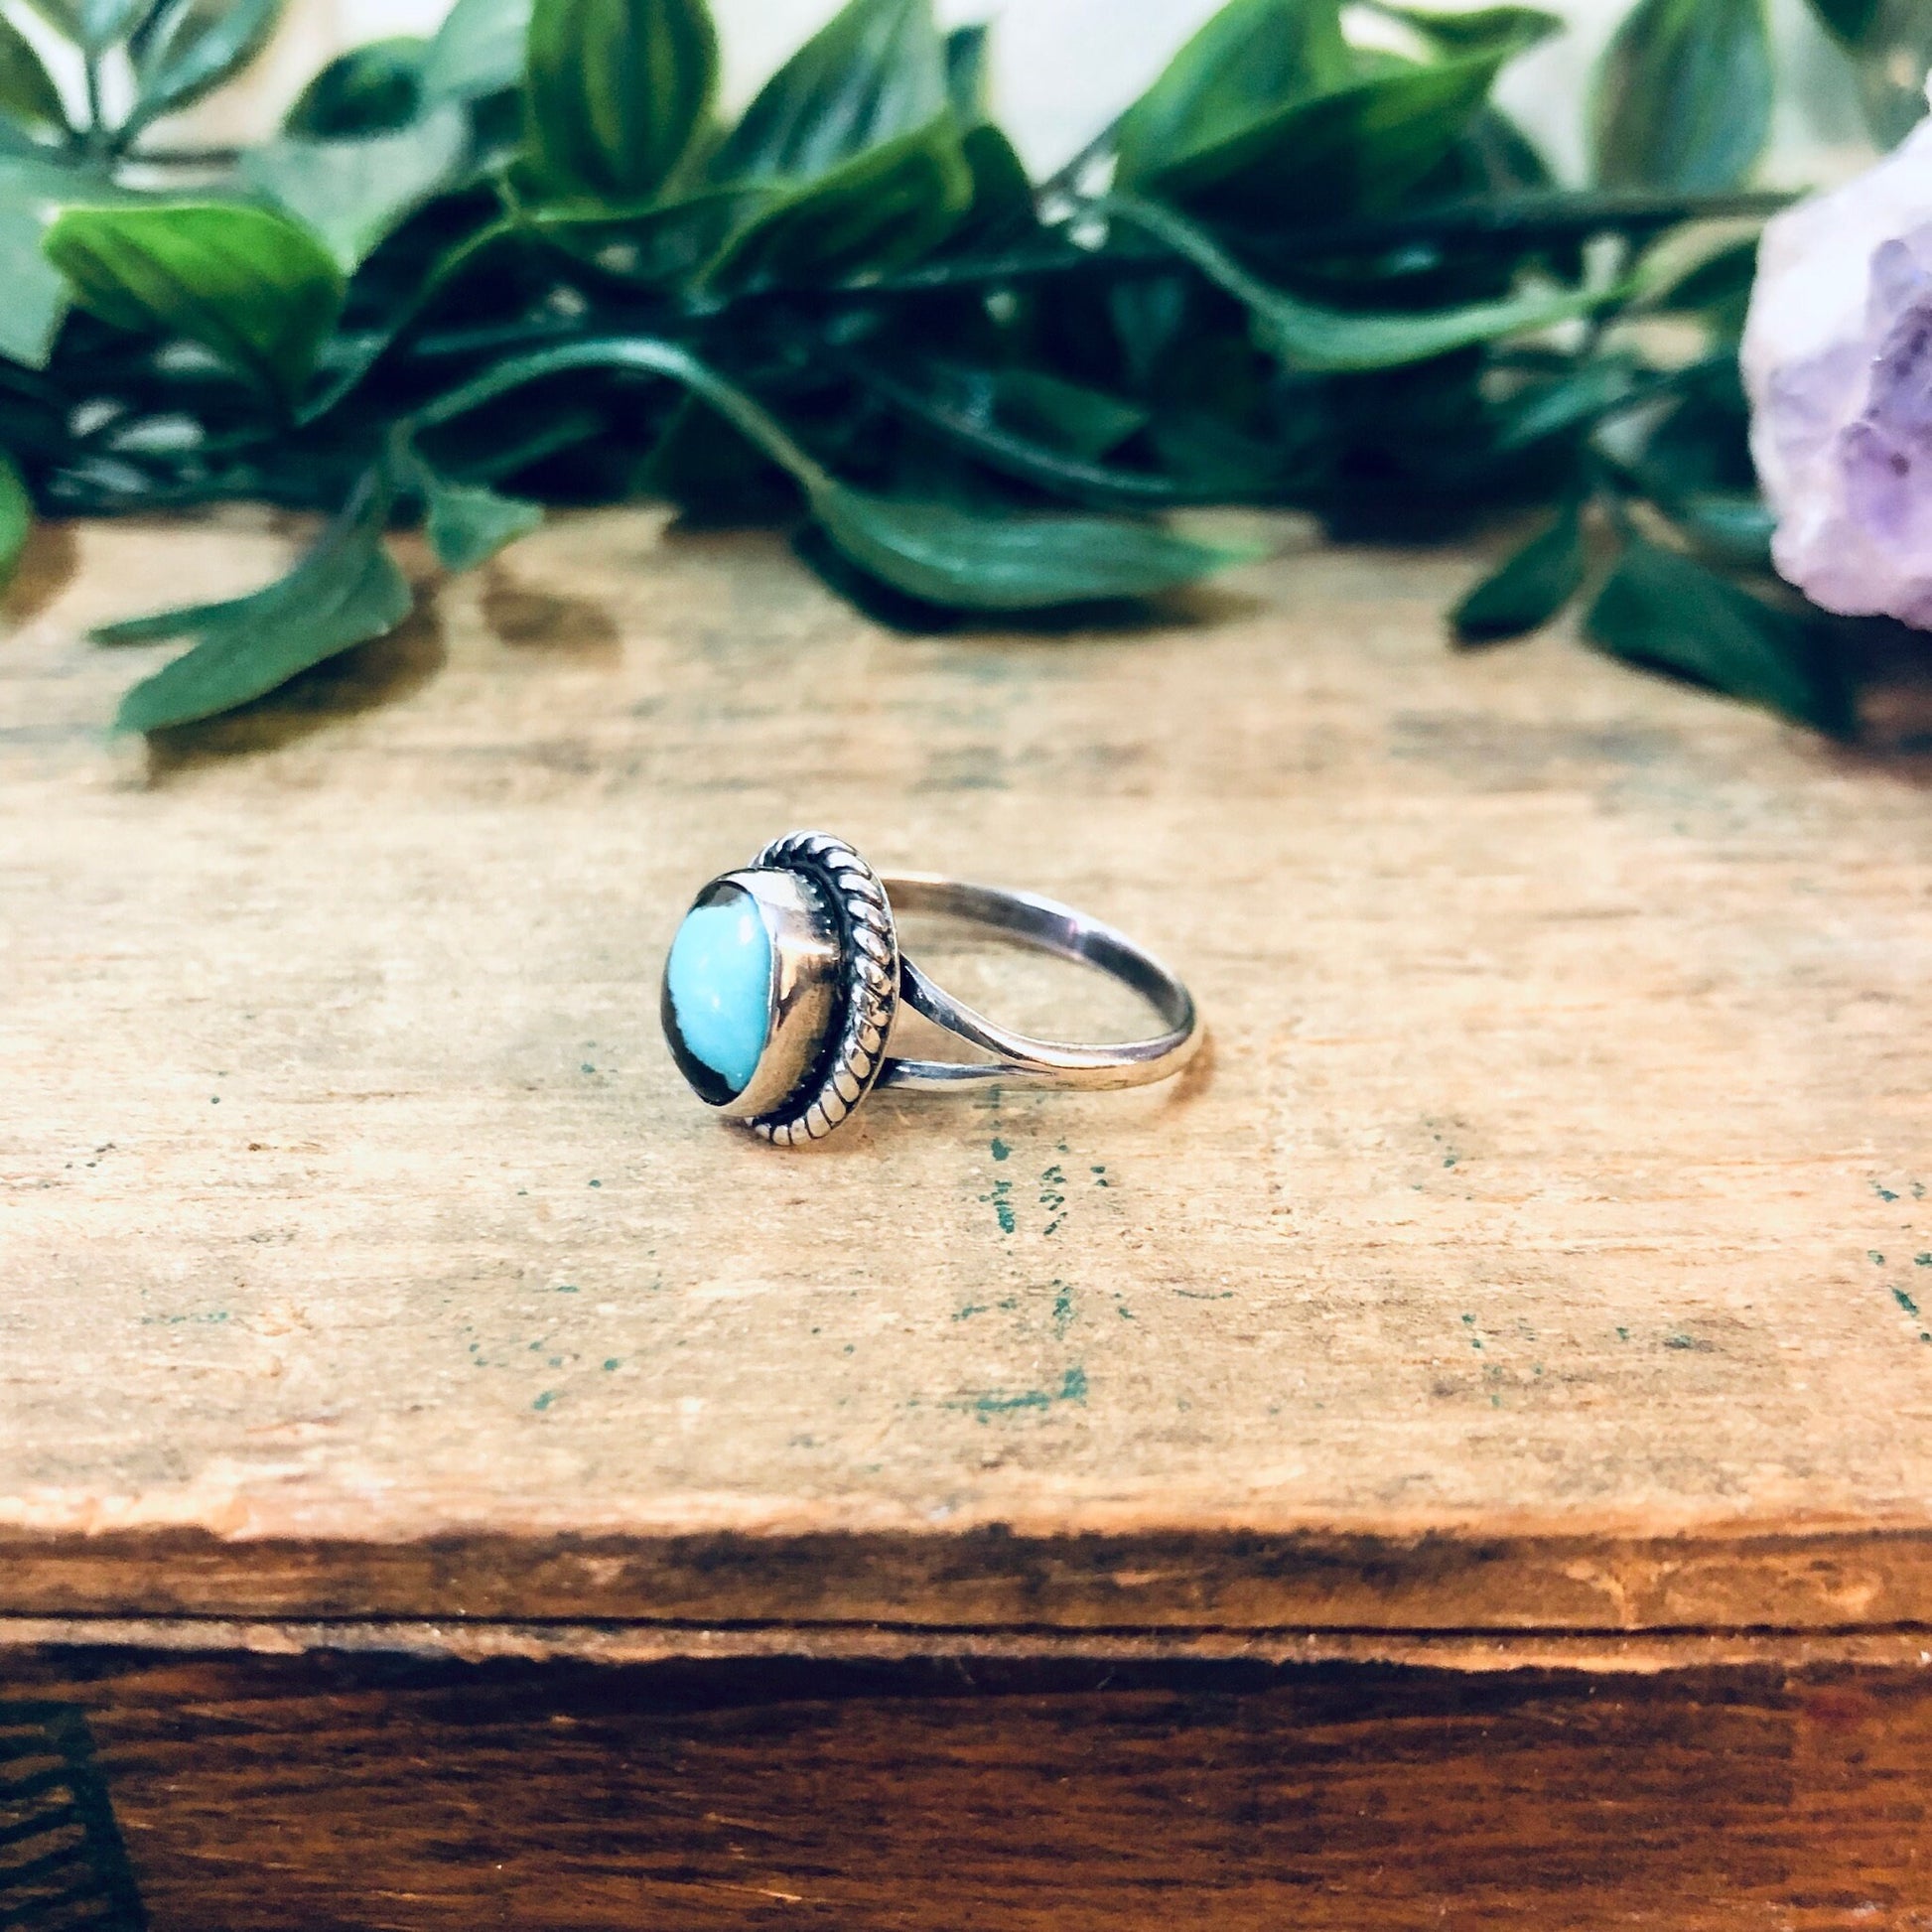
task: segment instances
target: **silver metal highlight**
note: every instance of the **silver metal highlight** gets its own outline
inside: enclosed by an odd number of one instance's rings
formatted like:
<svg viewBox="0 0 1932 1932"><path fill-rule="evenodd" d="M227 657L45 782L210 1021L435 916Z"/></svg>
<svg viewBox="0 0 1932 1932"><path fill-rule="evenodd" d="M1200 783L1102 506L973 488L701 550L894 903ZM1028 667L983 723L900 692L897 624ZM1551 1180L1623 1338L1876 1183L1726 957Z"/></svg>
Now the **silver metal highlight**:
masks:
<svg viewBox="0 0 1932 1932"><path fill-rule="evenodd" d="M1197 1052L1205 1035L1190 991L1169 968L1118 930L1045 897L923 874L879 876L845 840L802 831L768 843L747 871L724 875L701 897L728 884L756 899L773 946L770 1034L751 1083L719 1111L776 1145L797 1146L825 1138L848 1119L875 1086L917 1093L950 1093L998 1082L1093 1091L1157 1083L1177 1074ZM1097 970L1130 988L1154 1010L1165 1030L1137 1040L1096 1044L1037 1039L1003 1027L950 996L898 950L897 911L949 917ZM889 1057L886 1048L901 1004L992 1057L964 1062Z"/></svg>

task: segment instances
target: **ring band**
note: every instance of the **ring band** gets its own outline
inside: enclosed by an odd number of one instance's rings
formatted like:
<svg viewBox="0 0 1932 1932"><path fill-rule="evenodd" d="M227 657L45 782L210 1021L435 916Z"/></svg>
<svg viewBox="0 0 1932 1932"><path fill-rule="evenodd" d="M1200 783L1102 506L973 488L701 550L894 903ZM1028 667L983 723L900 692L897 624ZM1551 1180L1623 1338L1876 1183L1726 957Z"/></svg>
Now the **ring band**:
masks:
<svg viewBox="0 0 1932 1932"><path fill-rule="evenodd" d="M709 1106L774 1144L794 1146L821 1139L843 1124L876 1086L934 1094L997 1082L1091 1090L1147 1085L1175 1075L1197 1051L1203 1033L1191 993L1164 964L1117 930L1046 897L918 873L880 878L849 843L822 833L795 833L767 844L748 869L723 875L704 888L680 926L665 967L660 1014L672 1055L689 1084ZM1037 1039L1003 1028L947 994L898 950L897 911L955 918L1096 970L1125 985L1152 1007L1166 1031L1119 1044L1085 1044ZM993 1057L959 1062L890 1057L888 1046L901 1005Z"/></svg>

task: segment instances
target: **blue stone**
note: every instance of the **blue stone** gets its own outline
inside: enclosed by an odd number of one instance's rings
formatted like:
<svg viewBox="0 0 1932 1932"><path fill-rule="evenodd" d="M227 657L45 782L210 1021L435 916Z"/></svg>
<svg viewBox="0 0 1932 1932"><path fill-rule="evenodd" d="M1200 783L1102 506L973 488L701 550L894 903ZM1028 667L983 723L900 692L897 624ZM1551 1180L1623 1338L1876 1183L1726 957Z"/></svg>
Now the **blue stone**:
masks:
<svg viewBox="0 0 1932 1932"><path fill-rule="evenodd" d="M771 1018L772 946L758 904L742 889L731 886L690 911L675 936L664 974L663 1018L671 1045L683 1071L704 1098L720 1105L749 1086L768 1039Z"/></svg>

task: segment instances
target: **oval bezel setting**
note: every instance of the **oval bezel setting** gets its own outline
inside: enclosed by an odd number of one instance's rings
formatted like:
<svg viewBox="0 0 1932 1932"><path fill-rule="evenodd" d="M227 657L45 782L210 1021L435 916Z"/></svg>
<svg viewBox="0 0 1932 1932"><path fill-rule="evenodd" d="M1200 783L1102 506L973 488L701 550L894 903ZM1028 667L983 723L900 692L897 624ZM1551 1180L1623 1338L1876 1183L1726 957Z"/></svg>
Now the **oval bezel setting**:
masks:
<svg viewBox="0 0 1932 1932"><path fill-rule="evenodd" d="M809 878L788 870L759 868L723 875L706 885L685 917L744 897L758 917L766 941L768 968L764 988L764 1033L755 1065L744 1085L734 1089L726 1075L690 1047L672 993L671 955L666 964L659 1011L666 1039L679 1070L698 1097L726 1118L749 1122L783 1106L819 1061L839 1014L843 951L838 926L820 889Z"/></svg>

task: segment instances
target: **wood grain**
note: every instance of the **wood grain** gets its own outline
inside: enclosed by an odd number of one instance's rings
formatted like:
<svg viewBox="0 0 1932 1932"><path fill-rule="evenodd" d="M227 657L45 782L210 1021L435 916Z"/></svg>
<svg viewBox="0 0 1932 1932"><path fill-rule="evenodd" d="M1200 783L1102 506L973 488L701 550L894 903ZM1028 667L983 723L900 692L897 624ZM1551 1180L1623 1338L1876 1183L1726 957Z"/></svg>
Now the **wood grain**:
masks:
<svg viewBox="0 0 1932 1932"><path fill-rule="evenodd" d="M1463 556L1294 551L1168 621L1125 635L896 637L855 619L764 540L680 538L633 514L563 520L404 631L244 720L168 741L146 768L97 731L140 660L78 641L88 621L258 580L289 540L261 522L53 532L30 562L0 663L0 1613L879 1621L959 1627L1867 1628L1932 1623L1932 830L1921 755L1843 754L1747 711L1605 664L1563 639L1456 660L1435 615L1470 568ZM777 1154L721 1131L683 1093L655 1035L660 950L696 884L800 823L844 833L881 864L948 869L1048 891L1125 924L1187 970L1214 1030L1210 1060L1165 1094L894 1101L815 1155ZM945 955L962 991L1027 1024L1075 1010L1052 973Z"/></svg>
<svg viewBox="0 0 1932 1932"><path fill-rule="evenodd" d="M82 1704L155 1932L353 1932L754 1927L1129 1929L1197 1925L1247 1932L1477 1927L1723 1929L1756 1922L1794 1932L1932 1925L1932 1829L1924 1773L1932 1754L1932 1684L1922 1672L1678 1672L1662 1678L1228 1665L769 1664L621 1670L431 1666L364 1659L188 1660L50 1655L28 1673L38 1691Z"/></svg>

